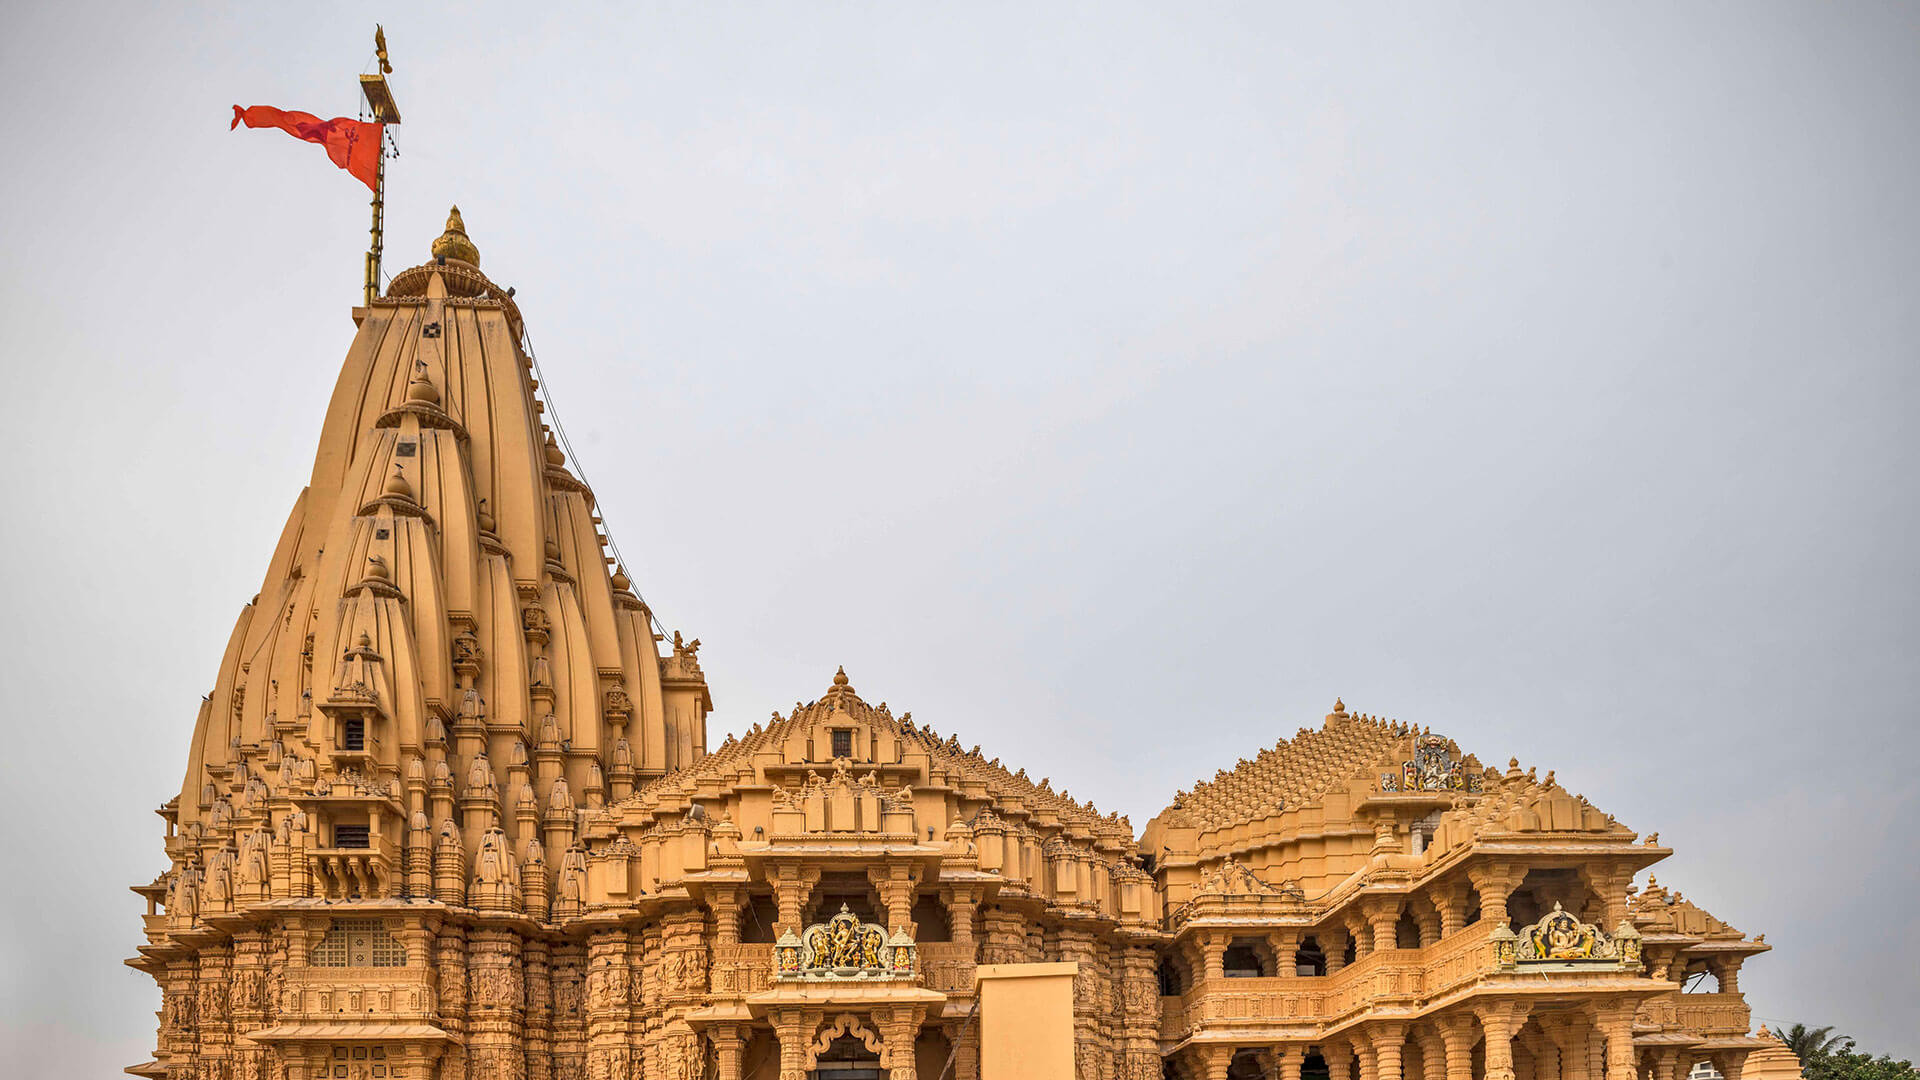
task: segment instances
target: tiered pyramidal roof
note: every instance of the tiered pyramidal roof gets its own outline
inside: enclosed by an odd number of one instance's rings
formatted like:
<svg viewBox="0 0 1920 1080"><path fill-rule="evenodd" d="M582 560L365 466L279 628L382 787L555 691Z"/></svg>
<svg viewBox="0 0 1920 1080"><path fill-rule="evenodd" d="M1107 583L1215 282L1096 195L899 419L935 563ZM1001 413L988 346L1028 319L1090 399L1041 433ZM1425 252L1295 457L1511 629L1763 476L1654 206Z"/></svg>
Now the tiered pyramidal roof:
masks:
<svg viewBox="0 0 1920 1080"><path fill-rule="evenodd" d="M710 699L692 645L674 644L663 657L651 614L611 558L591 491L571 471L546 421L512 294L487 279L456 207L429 263L399 273L386 296L356 313L359 328L328 407L310 483L296 501L259 593L238 617L213 693L203 702L175 815L184 831L210 836L250 807L317 777L397 794L401 763L426 757L473 789L484 771L505 795L510 763L525 763L529 748L554 767L514 772L545 802L558 779L590 807L703 756Z"/></svg>

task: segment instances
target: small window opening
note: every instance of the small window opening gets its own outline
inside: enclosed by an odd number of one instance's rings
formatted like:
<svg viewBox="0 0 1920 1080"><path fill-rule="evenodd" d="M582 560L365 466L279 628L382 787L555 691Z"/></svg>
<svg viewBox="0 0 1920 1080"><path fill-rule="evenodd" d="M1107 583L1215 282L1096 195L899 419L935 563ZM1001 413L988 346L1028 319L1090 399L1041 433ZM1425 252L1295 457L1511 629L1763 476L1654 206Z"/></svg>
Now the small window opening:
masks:
<svg viewBox="0 0 1920 1080"><path fill-rule="evenodd" d="M1316 938L1312 936L1304 938L1296 951L1294 960L1296 975L1305 977L1324 976L1327 972L1327 963L1326 958Z"/></svg>
<svg viewBox="0 0 1920 1080"><path fill-rule="evenodd" d="M1252 943L1236 940L1225 949L1223 957L1223 975L1228 978L1258 978L1270 975L1259 947Z"/></svg>
<svg viewBox="0 0 1920 1080"><path fill-rule="evenodd" d="M1186 988L1184 977L1179 965L1170 958L1162 957L1158 963L1156 972L1161 996L1178 996L1184 993Z"/></svg>
<svg viewBox="0 0 1920 1080"><path fill-rule="evenodd" d="M1403 913L1396 926L1395 935L1395 947L1399 949L1416 949L1421 947L1419 924L1411 914Z"/></svg>
<svg viewBox="0 0 1920 1080"><path fill-rule="evenodd" d="M361 718L353 718L342 721L342 748L351 751L365 751L365 721Z"/></svg>
<svg viewBox="0 0 1920 1080"><path fill-rule="evenodd" d="M851 758L853 754L853 733L851 729L834 729L831 734L832 757L837 758Z"/></svg>
<svg viewBox="0 0 1920 1080"><path fill-rule="evenodd" d="M911 918L916 926L916 940L920 942L946 942L951 940L950 918L946 908L937 897L930 895L921 895L916 897L911 909Z"/></svg>
<svg viewBox="0 0 1920 1080"><path fill-rule="evenodd" d="M370 847L370 836L369 825L334 825L334 847L365 849Z"/></svg>

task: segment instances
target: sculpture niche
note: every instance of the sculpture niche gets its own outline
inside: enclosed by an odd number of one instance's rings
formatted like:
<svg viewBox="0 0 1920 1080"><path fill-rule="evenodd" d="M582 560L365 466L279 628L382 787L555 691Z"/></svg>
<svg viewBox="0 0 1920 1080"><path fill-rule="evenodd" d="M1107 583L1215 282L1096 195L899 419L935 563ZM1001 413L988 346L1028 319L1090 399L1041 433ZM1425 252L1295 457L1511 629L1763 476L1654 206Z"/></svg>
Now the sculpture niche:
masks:
<svg viewBox="0 0 1920 1080"><path fill-rule="evenodd" d="M1594 925L1582 922L1556 902L1552 910L1517 934L1502 927L1496 929L1493 939L1503 967L1601 967L1636 970L1641 966L1640 935L1627 920L1610 936Z"/></svg>
<svg viewBox="0 0 1920 1080"><path fill-rule="evenodd" d="M797 936L790 931L783 933L775 948L776 979L911 979L917 971L916 944L902 931L889 938L883 925L861 922L843 903L838 913L826 922L813 924Z"/></svg>

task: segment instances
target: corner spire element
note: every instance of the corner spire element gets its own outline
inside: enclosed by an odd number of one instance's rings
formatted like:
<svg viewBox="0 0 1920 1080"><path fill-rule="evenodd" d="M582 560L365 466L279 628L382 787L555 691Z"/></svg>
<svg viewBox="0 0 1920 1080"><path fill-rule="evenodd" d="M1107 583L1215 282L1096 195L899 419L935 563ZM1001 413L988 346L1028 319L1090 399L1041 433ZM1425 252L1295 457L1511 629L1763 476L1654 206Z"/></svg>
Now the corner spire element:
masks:
<svg viewBox="0 0 1920 1080"><path fill-rule="evenodd" d="M460 261L477 268L481 262L478 250L467 235L459 208L455 205L451 208L444 232L431 246L431 253L434 257Z"/></svg>

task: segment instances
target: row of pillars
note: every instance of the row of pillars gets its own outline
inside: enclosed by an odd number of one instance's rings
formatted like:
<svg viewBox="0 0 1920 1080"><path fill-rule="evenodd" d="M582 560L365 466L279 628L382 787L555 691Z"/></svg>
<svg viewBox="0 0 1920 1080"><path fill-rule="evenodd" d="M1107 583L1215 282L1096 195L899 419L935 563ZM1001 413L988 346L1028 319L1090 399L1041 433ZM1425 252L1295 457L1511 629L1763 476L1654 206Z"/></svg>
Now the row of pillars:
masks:
<svg viewBox="0 0 1920 1080"><path fill-rule="evenodd" d="M923 1017L922 1006L878 1007L862 1018L862 1033L879 1035L881 1064L891 1080L917 1080L916 1041ZM778 1048L779 1080L807 1080L807 1053L827 1019L825 1012L811 1009L773 1010L768 1017ZM753 1028L746 1024L724 1023L712 1025L707 1032L715 1051L715 1080L745 1080L746 1050ZM978 1080L978 1046L969 1024L957 1022L944 1025L944 1033L950 1041L952 1056L951 1080ZM841 1033L837 1026L828 1035Z"/></svg>
<svg viewBox="0 0 1920 1080"><path fill-rule="evenodd" d="M1273 931L1266 938L1276 957L1277 976L1295 975L1294 955L1306 936L1312 936L1325 957L1328 975L1344 967L1346 946L1352 942L1355 960L1376 951L1398 948L1398 930L1403 914L1411 917L1418 929L1418 947L1427 947L1466 926L1474 895L1478 897L1479 919L1503 923L1509 922L1508 899L1525 878L1525 866L1490 863L1469 868L1465 879L1445 883L1421 895L1426 902L1410 904L1408 895L1368 896L1348 910L1340 923L1307 931L1292 929ZM1591 882L1602 900L1602 926L1613 927L1625 918L1630 870L1596 875ZM1198 937L1206 979L1222 978L1224 953L1235 935L1215 931Z"/></svg>
<svg viewBox="0 0 1920 1080"><path fill-rule="evenodd" d="M1403 1021L1376 1021L1316 1045L1334 1080L1348 1080L1357 1072L1358 1080L1516 1080L1513 1045L1529 1015L1529 1005L1518 1001L1493 1001L1415 1024ZM1593 1016L1575 1013L1553 1015L1539 1025L1546 1036L1539 1044L1534 1080L1637 1080L1638 1057L1632 1035L1633 1008L1616 1005ZM1295 1043L1263 1047L1270 1065L1265 1074L1273 1080L1299 1080L1309 1047ZM1203 1080L1227 1080L1234 1057L1246 1046L1206 1046L1194 1054ZM1405 1049L1410 1038L1419 1049L1422 1066L1418 1077L1405 1076ZM1675 1056L1668 1054L1663 1073L1657 1060L1654 1080L1674 1080ZM1473 1074L1473 1048L1484 1040L1482 1075ZM1552 1059L1551 1067L1540 1068L1540 1059Z"/></svg>
<svg viewBox="0 0 1920 1080"><path fill-rule="evenodd" d="M911 916L921 880L920 867L902 862L870 867L867 879L879 894L888 932L906 931L911 937L917 932ZM776 868L768 875L778 909L774 933L802 931L804 912L822 875L818 869L790 865ZM716 916L716 943L724 946L739 943L740 923L749 896L742 886L709 886L706 891L707 903ZM952 942L971 946L980 891L977 886L943 886L938 893L948 912Z"/></svg>

